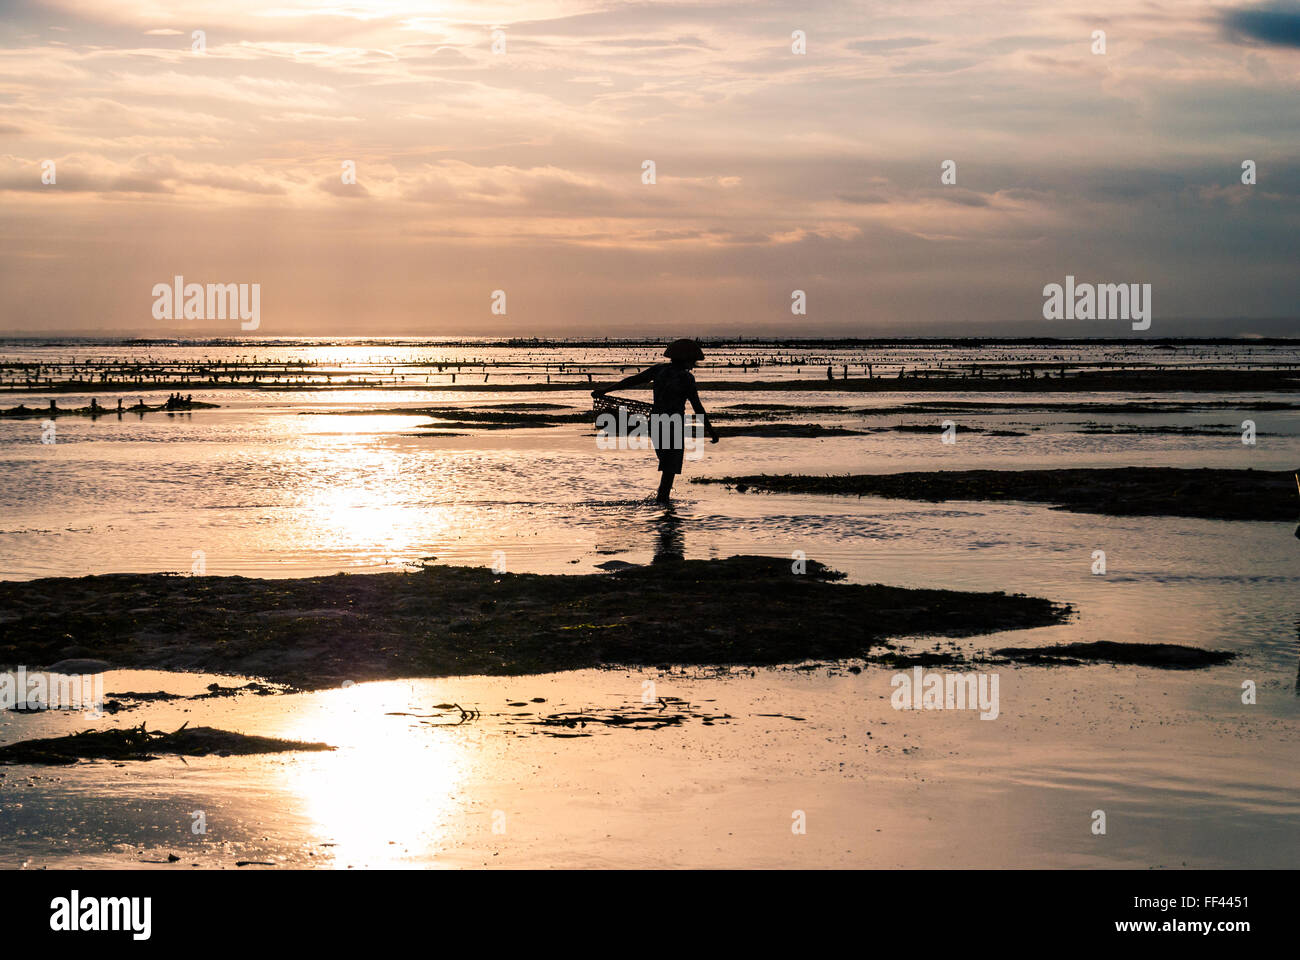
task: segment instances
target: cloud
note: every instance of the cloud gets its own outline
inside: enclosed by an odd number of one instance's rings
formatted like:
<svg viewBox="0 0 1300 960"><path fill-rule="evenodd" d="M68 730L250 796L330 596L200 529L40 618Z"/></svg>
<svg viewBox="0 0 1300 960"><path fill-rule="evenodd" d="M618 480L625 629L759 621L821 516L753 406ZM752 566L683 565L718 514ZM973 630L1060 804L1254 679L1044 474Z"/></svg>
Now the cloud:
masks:
<svg viewBox="0 0 1300 960"><path fill-rule="evenodd" d="M917 37L897 37L891 38L860 40L851 42L846 45L848 49L865 53L885 53L933 44L935 40Z"/></svg>
<svg viewBox="0 0 1300 960"><path fill-rule="evenodd" d="M146 194L187 195L196 199L211 199L213 190L260 196L282 196L288 193L289 181L275 173L254 167L239 167L181 160L171 155L140 155L123 164L98 155L72 154L54 159L56 178L55 184L43 184L41 174L43 161L9 156L0 158L0 190L43 194L50 197L68 193L92 193L107 197L116 194Z"/></svg>
<svg viewBox="0 0 1300 960"><path fill-rule="evenodd" d="M363 183L359 182L348 184L343 182L341 175L333 175L321 179L316 186L322 191L333 196L349 199L368 199L372 196Z"/></svg>
<svg viewBox="0 0 1300 960"><path fill-rule="evenodd" d="M1224 16L1224 23L1230 33L1238 37L1282 47L1300 48L1300 4L1273 4L1261 7L1228 11Z"/></svg>
<svg viewBox="0 0 1300 960"><path fill-rule="evenodd" d="M883 204L889 202L888 198L880 194L861 194L837 193L836 198L845 203L857 205L866 205Z"/></svg>

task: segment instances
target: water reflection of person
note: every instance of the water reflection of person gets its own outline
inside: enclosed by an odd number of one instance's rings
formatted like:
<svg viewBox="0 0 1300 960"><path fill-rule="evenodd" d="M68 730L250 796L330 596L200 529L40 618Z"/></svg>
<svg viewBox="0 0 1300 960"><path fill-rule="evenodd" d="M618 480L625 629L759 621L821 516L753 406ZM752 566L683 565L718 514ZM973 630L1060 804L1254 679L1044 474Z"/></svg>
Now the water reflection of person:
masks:
<svg viewBox="0 0 1300 960"><path fill-rule="evenodd" d="M612 390L649 384L653 385L653 415L676 417L682 427L681 431L669 429L657 437L651 432L662 475L656 498L657 502L668 503L674 479L682 470L685 446L685 403L689 401L695 413L703 419L705 432L713 443L718 443L718 436L701 402L691 369L705 357L697 340L679 339L668 346L663 353L671 362L657 364L607 387L598 387L590 392L593 397L600 397Z"/></svg>
<svg viewBox="0 0 1300 960"><path fill-rule="evenodd" d="M685 546L682 520L677 515L673 507L669 506L655 522L656 532L655 553L651 563L656 564L684 560L684 550Z"/></svg>

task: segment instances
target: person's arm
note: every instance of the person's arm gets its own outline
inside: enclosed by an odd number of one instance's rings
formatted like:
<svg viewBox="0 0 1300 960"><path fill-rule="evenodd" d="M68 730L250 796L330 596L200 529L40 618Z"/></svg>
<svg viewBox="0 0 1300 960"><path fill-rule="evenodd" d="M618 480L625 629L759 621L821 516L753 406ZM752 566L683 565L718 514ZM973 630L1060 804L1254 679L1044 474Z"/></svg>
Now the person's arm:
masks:
<svg viewBox="0 0 1300 960"><path fill-rule="evenodd" d="M638 386L652 382L656 366L652 366L609 386L597 387L590 392L593 397L601 396L614 390Z"/></svg>
<svg viewBox="0 0 1300 960"><path fill-rule="evenodd" d="M693 386L688 398L695 413L703 418L705 431L713 444L719 442L719 436L714 428L708 415L700 400L697 388Z"/></svg>

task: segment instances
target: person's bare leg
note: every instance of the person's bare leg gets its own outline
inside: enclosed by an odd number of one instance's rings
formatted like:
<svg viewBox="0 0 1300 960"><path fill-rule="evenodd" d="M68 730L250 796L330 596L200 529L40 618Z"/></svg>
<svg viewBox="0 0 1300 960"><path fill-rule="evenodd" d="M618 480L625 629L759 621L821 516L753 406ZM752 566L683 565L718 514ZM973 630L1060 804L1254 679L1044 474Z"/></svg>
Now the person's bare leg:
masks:
<svg viewBox="0 0 1300 960"><path fill-rule="evenodd" d="M657 502L666 503L670 502L670 495L674 480L675 475L670 472L666 471L662 473L661 480L656 498Z"/></svg>

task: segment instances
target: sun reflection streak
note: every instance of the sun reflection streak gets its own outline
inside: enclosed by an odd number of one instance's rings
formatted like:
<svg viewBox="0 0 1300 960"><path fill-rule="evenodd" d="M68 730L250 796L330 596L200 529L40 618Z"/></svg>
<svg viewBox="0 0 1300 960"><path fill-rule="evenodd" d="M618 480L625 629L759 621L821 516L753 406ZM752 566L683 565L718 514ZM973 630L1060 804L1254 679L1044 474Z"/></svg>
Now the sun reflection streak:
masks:
<svg viewBox="0 0 1300 960"><path fill-rule="evenodd" d="M302 490L297 505L305 547L367 551L380 558L418 556L419 544L427 543L430 535L445 534L453 519L447 507L430 504L401 472L401 454L384 447L357 447L349 435L320 467L317 476Z"/></svg>
<svg viewBox="0 0 1300 960"><path fill-rule="evenodd" d="M463 832L463 806L457 797L458 788L475 772L477 751L468 737L475 731L425 726L417 718L387 715L394 711L430 714L428 705L414 706L411 682L366 683L318 695L316 709L296 713L281 736L327 742L340 748L332 753L312 755L309 761L284 767L285 788L302 799L302 813L317 824L337 867L427 866Z"/></svg>

